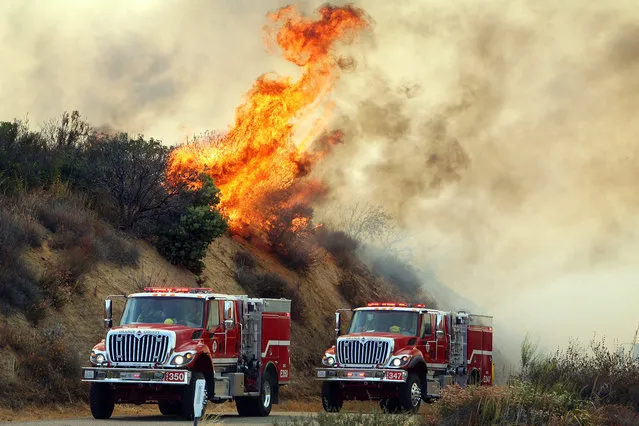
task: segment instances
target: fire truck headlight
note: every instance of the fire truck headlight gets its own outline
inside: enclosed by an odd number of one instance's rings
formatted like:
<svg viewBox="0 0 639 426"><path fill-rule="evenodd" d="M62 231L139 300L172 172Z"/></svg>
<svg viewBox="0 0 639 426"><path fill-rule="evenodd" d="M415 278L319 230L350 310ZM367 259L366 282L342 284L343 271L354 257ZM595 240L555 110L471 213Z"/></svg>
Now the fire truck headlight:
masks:
<svg viewBox="0 0 639 426"><path fill-rule="evenodd" d="M335 365L336 361L334 356L330 355L325 355L322 361L324 365L330 366L331 367Z"/></svg>
<svg viewBox="0 0 639 426"><path fill-rule="evenodd" d="M192 352L187 352L185 353L179 354L174 357L171 362L172 365L180 366L185 365L191 362L194 358L194 353Z"/></svg>
<svg viewBox="0 0 639 426"><path fill-rule="evenodd" d="M98 366L106 362L106 355L104 352L100 351L92 350L90 356L90 363L94 365L98 365Z"/></svg>
<svg viewBox="0 0 639 426"><path fill-rule="evenodd" d="M390 361L389 365L393 367L402 367L406 365L410 361L411 357L410 355L406 355L402 356L395 357Z"/></svg>

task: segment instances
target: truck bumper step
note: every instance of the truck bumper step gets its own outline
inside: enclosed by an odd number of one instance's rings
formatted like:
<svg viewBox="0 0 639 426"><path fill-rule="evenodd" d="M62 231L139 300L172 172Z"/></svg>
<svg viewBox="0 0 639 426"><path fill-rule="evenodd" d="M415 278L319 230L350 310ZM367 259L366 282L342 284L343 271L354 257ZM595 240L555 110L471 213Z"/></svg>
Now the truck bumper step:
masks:
<svg viewBox="0 0 639 426"><path fill-rule="evenodd" d="M407 370L395 369L359 369L337 368L316 368L316 380L327 381L363 382L378 382L401 383L406 382L408 375Z"/></svg>
<svg viewBox="0 0 639 426"><path fill-rule="evenodd" d="M82 367L82 382L88 382L117 383L152 384L179 385L185 385L189 383L191 378L191 373L189 370L169 369L150 369L118 368Z"/></svg>

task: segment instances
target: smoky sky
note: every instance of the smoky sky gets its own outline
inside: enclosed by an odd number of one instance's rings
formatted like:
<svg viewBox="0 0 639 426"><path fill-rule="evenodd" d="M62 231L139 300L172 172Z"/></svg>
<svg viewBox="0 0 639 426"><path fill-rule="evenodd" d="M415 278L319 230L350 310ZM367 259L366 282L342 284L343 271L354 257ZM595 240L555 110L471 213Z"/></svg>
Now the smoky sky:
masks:
<svg viewBox="0 0 639 426"><path fill-rule="evenodd" d="M374 25L344 51L346 68L330 99L336 104L331 127L343 130L345 139L315 173L329 183L333 200L346 206L355 201L378 203L394 216L408 233L414 262L521 334L531 332L549 345L565 343L570 336L587 340L595 333L626 342L639 324L636 308L639 270L639 169L637 165L639 122L635 117L639 102L639 9L632 1L614 0L598 3L581 1L465 0L453 2L431 0L353 1L369 14ZM287 3L282 1L138 1L6 0L0 4L0 119L27 118L36 125L69 110L79 110L90 123L148 135L172 145L188 134L225 129L232 123L235 109L258 76L269 71L296 76L297 68L265 49L263 29L268 12ZM305 0L301 9L309 13L322 3Z"/></svg>
<svg viewBox="0 0 639 426"><path fill-rule="evenodd" d="M521 336L528 331L548 347L565 344L571 337L587 342L595 335L629 343L639 322L634 306L638 295L639 170L637 164L639 121L634 118L639 107L639 9L629 2L613 1L602 4L573 1L557 3L552 1L368 2L361 4L377 20L371 41L361 48L356 77L343 79L336 91L337 116L334 125L345 130L345 142L323 166L320 175L332 182L333 201L347 205L354 200L382 204L410 233L415 262L427 270L433 270L444 283L485 308L500 324L508 324Z"/></svg>
<svg viewBox="0 0 639 426"><path fill-rule="evenodd" d="M186 134L226 128L233 118L235 108L257 77L264 72L287 70L287 64L265 50L262 31L266 13L285 3L276 1L252 1L214 2L201 0L179 1L92 1L64 0L53 2L38 0L25 2L10 0L0 5L0 54L3 64L0 74L1 119L26 118L34 125L58 116L65 110L78 110L95 126L108 126L135 133L142 133L161 139L168 144L176 143Z"/></svg>

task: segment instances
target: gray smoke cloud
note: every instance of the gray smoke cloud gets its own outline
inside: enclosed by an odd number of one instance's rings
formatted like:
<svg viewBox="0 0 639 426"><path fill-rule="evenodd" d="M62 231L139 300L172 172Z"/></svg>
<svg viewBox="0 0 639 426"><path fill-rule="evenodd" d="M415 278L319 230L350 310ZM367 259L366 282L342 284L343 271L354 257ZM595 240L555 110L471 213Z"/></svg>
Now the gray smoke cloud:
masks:
<svg viewBox="0 0 639 426"><path fill-rule="evenodd" d="M360 2L376 21L373 41L362 47L356 77L344 78L335 94L341 115L334 125L345 130L345 142L323 166L321 174L332 183L334 202L367 201L383 205L410 232L417 265L434 270L441 281L494 315L497 322L513 328L520 338L528 331L547 348L566 344L570 337L588 341L596 334L623 343L630 341L639 322L636 310L639 250L639 169L637 163L639 120L634 119L639 106L639 8L623 0L598 4L575 1L448 1Z"/></svg>
<svg viewBox="0 0 639 426"><path fill-rule="evenodd" d="M233 121L235 110L243 96L260 74L272 71L289 73L296 68L265 50L262 30L267 12L286 3L276 0L213 2L204 0L176 1L127 0L103 1L61 0L53 2L45 0L8 0L0 4L0 55L3 65L0 74L0 117L5 120L28 117L34 125L58 116L64 111L77 109L93 125L110 127L161 138L166 144L174 144L187 135L213 129L224 129Z"/></svg>
<svg viewBox="0 0 639 426"><path fill-rule="evenodd" d="M384 206L412 237L409 243L417 266L434 271L439 280L521 333L532 332L550 346L565 343L570 336L588 340L595 332L622 341L630 339L637 324L639 199L637 158L639 121L634 118L639 106L639 9L632 1L612 0L607 2L495 0L400 0L391 2L356 0L374 20L373 30L348 50L358 66L343 75L335 90L336 118L332 126L344 130L345 141L316 173L329 181L336 203L371 202ZM185 135L211 129L224 130L233 120L235 109L258 75L272 71L296 76L297 68L265 50L262 31L266 13L288 3L280 0L211 2L206 0L174 1L6 0L0 4L0 118L28 117L36 124L76 108L91 122L162 139L172 145ZM303 10L310 13L320 2L300 2Z"/></svg>

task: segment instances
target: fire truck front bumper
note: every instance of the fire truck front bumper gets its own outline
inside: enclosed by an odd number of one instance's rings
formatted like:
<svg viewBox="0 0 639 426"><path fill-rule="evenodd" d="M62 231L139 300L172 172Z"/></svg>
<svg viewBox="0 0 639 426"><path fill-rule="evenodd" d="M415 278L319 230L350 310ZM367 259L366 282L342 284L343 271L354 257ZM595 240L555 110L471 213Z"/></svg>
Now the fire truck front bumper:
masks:
<svg viewBox="0 0 639 426"><path fill-rule="evenodd" d="M82 373L82 382L97 382L117 384L154 384L177 385L184 385L189 383L191 378L191 372L188 370L164 369L146 369L124 368L84 367Z"/></svg>
<svg viewBox="0 0 639 426"><path fill-rule="evenodd" d="M316 368L316 380L327 381L362 382L388 382L399 383L406 382L408 375L407 370L391 369L359 369L337 368Z"/></svg>

